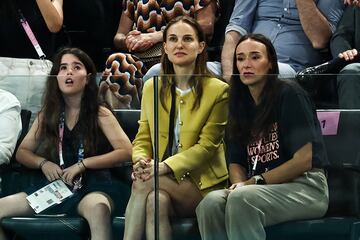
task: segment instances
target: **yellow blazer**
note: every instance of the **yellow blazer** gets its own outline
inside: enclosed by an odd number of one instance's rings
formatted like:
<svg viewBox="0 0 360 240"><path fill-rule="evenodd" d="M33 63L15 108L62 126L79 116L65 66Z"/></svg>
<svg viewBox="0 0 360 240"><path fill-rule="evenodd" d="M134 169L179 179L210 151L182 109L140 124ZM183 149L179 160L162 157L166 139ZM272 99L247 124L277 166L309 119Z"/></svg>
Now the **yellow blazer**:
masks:
<svg viewBox="0 0 360 240"><path fill-rule="evenodd" d="M195 99L195 95L193 91L181 97L177 91L176 100L176 113L180 106L182 124L180 127L178 153L164 160L164 161L172 170L177 181L180 182L188 177L202 190L213 186L227 179L228 173L225 158L223 140L224 133L227 122L228 108L228 84L214 78L205 77L201 80L203 84L203 95L199 107L191 111ZM153 125L153 80L149 80L144 84L141 108L141 116L139 122L139 129L133 144L133 163L140 157L153 157L154 132ZM170 93L166 96L165 101L168 111L165 110L159 100L159 158L161 161L168 145L169 116L171 101Z"/></svg>

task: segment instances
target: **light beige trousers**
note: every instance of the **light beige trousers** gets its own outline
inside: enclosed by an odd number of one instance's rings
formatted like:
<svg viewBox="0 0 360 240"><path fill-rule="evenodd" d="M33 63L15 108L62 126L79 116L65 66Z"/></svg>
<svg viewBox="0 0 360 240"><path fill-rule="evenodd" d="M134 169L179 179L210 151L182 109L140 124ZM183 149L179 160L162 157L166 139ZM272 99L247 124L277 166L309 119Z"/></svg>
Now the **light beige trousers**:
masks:
<svg viewBox="0 0 360 240"><path fill-rule="evenodd" d="M322 217L327 212L329 198L326 178L322 170L318 169L314 169L303 174L303 175L289 183L262 185L249 185L238 188L231 192L227 190L219 190L211 192L201 201L196 210L200 233L203 240L266 240L266 234L264 227L287 221L294 220L309 219Z"/></svg>

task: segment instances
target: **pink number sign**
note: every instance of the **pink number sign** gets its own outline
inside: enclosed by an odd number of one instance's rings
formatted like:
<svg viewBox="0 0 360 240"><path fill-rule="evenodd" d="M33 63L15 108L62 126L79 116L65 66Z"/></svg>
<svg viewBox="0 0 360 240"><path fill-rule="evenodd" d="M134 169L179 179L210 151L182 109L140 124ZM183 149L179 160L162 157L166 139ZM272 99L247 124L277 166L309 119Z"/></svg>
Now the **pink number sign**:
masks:
<svg viewBox="0 0 360 240"><path fill-rule="evenodd" d="M340 112L338 111L330 111L326 112L317 112L317 116L320 123L321 128L323 136L324 135L337 135L338 128L339 122Z"/></svg>

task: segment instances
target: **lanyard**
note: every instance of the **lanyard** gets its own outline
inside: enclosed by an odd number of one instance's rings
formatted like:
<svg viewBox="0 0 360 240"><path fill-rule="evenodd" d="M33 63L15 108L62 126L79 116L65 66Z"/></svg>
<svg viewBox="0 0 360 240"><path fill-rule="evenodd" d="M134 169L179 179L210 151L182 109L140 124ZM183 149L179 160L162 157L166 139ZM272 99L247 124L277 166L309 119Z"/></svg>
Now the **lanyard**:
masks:
<svg viewBox="0 0 360 240"><path fill-rule="evenodd" d="M64 135L65 119L65 114L63 111L60 116L59 131L59 144L58 148L59 153L60 167L64 168L63 151L63 139ZM81 162L84 158L84 148L83 141L81 138L78 150L78 162Z"/></svg>
<svg viewBox="0 0 360 240"><path fill-rule="evenodd" d="M63 142L65 123L65 114L63 111L60 115L59 130L59 146L58 146L60 165L61 168L64 168L63 151ZM82 138L80 138L80 143L78 149L78 163L82 161L84 158L84 147ZM74 184L73 191L74 192L78 190L82 187L82 173L79 177L75 178L73 184Z"/></svg>
<svg viewBox="0 0 360 240"><path fill-rule="evenodd" d="M46 55L44 53L35 36L30 26L25 18L22 13L20 9L19 10L20 18L20 22L28 37L35 49L40 59L45 59Z"/></svg>
<svg viewBox="0 0 360 240"><path fill-rule="evenodd" d="M250 176L248 177L251 177L255 175L255 173L257 165L261 150L262 138L260 138L259 143L258 143L256 148L259 149L258 155L257 153L255 159L255 160L253 164L252 169L251 168L251 162L249 159L249 172Z"/></svg>
<svg viewBox="0 0 360 240"><path fill-rule="evenodd" d="M63 156L63 152L62 145L64 132L65 116L64 112L62 112L60 116L59 131L59 144L58 148L60 164L60 167L63 168L64 164Z"/></svg>

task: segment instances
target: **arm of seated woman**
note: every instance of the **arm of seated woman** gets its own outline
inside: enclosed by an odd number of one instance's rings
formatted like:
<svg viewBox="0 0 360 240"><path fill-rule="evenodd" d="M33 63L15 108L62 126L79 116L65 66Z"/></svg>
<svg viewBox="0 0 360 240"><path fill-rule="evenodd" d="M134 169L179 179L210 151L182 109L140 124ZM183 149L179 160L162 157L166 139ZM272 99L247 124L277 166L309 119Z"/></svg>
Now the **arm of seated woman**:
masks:
<svg viewBox="0 0 360 240"><path fill-rule="evenodd" d="M312 166L312 143L307 143L294 153L293 158L292 158L281 165L269 171L262 174L267 184L277 184L289 182L303 174L305 172L311 170ZM246 186L248 184L254 184L255 182L253 178L247 180Z"/></svg>
<svg viewBox="0 0 360 240"><path fill-rule="evenodd" d="M42 123L43 114L41 112L33 123L30 129L20 145L16 154L16 158L18 162L29 168L36 169L41 169L45 177L50 181L52 181L61 177L63 173L59 165L41 156L35 154L35 152L40 143L39 139L40 137L40 127Z"/></svg>
<svg viewBox="0 0 360 240"><path fill-rule="evenodd" d="M126 161L131 160L132 148L131 142L121 127L119 123L111 111L104 107L101 107L99 111L98 124L105 136L108 140L113 148L113 150L109 152L104 154L91 157L84 159L83 162L86 168L92 169L107 168L113 167L122 162Z"/></svg>

